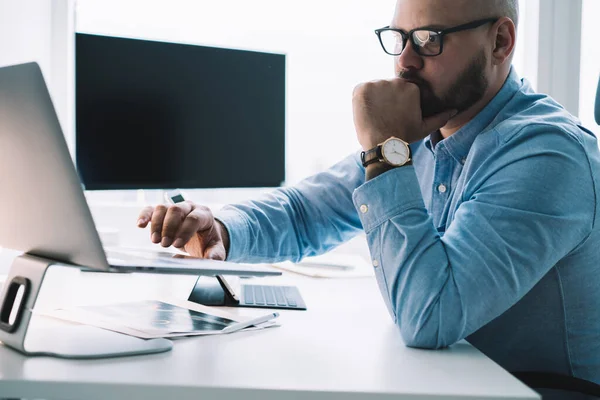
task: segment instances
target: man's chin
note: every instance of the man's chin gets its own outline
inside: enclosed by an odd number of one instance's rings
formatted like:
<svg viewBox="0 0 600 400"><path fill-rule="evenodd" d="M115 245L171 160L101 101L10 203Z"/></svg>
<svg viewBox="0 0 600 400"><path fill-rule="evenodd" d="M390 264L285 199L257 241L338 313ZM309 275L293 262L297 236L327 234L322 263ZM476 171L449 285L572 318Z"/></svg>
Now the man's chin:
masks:
<svg viewBox="0 0 600 400"><path fill-rule="evenodd" d="M422 112L422 116L423 118L427 118L438 114L444 111L446 107L445 107L441 104L439 102L433 101L423 101L421 105Z"/></svg>
<svg viewBox="0 0 600 400"><path fill-rule="evenodd" d="M437 97L433 95L429 89L421 89L421 108L423 117L429 117L436 114L441 105L441 103Z"/></svg>

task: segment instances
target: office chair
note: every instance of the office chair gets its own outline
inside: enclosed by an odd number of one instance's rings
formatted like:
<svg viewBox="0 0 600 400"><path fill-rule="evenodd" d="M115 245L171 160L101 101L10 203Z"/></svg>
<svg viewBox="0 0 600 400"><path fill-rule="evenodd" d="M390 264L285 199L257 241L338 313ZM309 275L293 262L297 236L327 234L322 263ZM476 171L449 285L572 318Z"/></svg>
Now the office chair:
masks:
<svg viewBox="0 0 600 400"><path fill-rule="evenodd" d="M514 376L530 388L541 393L544 399L600 399L600 385L589 381L573 377L553 373L539 372L522 371L520 372L512 372L513 377Z"/></svg>
<svg viewBox="0 0 600 400"><path fill-rule="evenodd" d="M532 389L537 391L544 395L544 399L572 399L576 398L595 399L600 399L600 385L589 381L573 377L552 373L528 371L519 371L511 374ZM599 78L595 101L595 120L600 126L600 78Z"/></svg>

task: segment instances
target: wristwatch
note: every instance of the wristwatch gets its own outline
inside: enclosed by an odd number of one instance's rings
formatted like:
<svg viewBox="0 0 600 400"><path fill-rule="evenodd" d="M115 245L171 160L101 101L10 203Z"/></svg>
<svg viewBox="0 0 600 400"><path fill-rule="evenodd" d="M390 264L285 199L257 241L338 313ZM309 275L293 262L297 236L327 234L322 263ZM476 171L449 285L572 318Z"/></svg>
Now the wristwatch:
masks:
<svg viewBox="0 0 600 400"><path fill-rule="evenodd" d="M411 151L408 143L401 139L395 137L391 137L370 150L361 152L361 160L364 167L377 162L382 162L394 167L402 166L411 161Z"/></svg>

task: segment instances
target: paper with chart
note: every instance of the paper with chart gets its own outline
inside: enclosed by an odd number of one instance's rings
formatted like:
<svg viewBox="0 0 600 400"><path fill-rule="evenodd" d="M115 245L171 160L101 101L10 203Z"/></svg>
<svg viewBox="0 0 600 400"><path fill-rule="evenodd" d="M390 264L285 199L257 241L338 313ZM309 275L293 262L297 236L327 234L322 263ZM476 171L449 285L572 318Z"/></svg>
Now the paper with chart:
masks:
<svg viewBox="0 0 600 400"><path fill-rule="evenodd" d="M244 317L236 316L221 310L184 301L140 300L140 301L101 305L93 305L51 310L37 311L39 314L70 321L94 326L146 339L162 337L166 338L218 334L226 327L246 318ZM274 323L261 325L260 328L275 325ZM247 329L258 329L255 327Z"/></svg>

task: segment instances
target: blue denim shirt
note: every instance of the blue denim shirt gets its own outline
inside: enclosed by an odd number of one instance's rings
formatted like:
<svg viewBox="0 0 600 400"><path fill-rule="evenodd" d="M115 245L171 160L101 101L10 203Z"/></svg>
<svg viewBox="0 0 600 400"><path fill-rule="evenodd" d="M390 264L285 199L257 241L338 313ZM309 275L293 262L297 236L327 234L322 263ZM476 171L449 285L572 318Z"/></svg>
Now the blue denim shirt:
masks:
<svg viewBox="0 0 600 400"><path fill-rule="evenodd" d="M600 155L596 138L550 97L536 93L512 71L501 90L477 117L451 136L434 145L430 137L412 145L413 165L396 168L366 182L358 153L292 187L281 188L260 199L223 208L216 216L228 227L231 243L227 260L249 262L294 261L329 250L365 230L377 280L385 302L407 346L442 349L464 338L510 371L533 370L572 375L600 383L600 233L597 208L599 192Z"/></svg>

